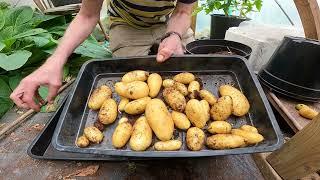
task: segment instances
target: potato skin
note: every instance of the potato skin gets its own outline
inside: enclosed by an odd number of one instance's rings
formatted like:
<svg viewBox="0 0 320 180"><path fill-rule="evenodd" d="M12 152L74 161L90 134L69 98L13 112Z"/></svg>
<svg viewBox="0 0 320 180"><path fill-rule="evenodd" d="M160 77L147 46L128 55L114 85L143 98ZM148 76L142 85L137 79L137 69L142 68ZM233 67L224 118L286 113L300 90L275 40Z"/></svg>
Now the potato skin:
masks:
<svg viewBox="0 0 320 180"><path fill-rule="evenodd" d="M149 73L145 71L141 70L133 70L135 71L131 71L127 73L123 76L121 81L124 82L142 81L146 81L149 75Z"/></svg>
<svg viewBox="0 0 320 180"><path fill-rule="evenodd" d="M96 110L100 109L104 101L110 98L111 98L112 94L112 90L107 86L106 85L102 85L93 91L89 99L88 103L88 107L91 109Z"/></svg>
<svg viewBox="0 0 320 180"><path fill-rule="evenodd" d="M174 76L173 80L179 82L183 84L188 84L195 80L195 76L191 73L187 72L183 72L185 73L180 73Z"/></svg>
<svg viewBox="0 0 320 180"><path fill-rule="evenodd" d="M92 127L86 127L84 130L84 135L90 142L95 143L99 143L103 140L104 136L102 132L100 130L95 127L91 126Z"/></svg>
<svg viewBox="0 0 320 180"><path fill-rule="evenodd" d="M231 124L225 121L215 121L210 123L208 129L207 129L210 133L215 134L226 134L230 133L232 128Z"/></svg>
<svg viewBox="0 0 320 180"><path fill-rule="evenodd" d="M123 112L125 107L129 102L129 99L127 98L121 97L121 99L118 106L118 110L119 112Z"/></svg>
<svg viewBox="0 0 320 180"><path fill-rule="evenodd" d="M149 89L149 96L152 98L156 97L158 94L161 88L162 84L162 79L160 75L156 73L154 73L149 76L147 81Z"/></svg>
<svg viewBox="0 0 320 180"><path fill-rule="evenodd" d="M165 79L162 84L164 88L166 88L174 86L175 81L171 79Z"/></svg>
<svg viewBox="0 0 320 180"><path fill-rule="evenodd" d="M76 142L76 145L81 148L87 147L89 145L89 141L86 137L86 136L83 135L79 137Z"/></svg>
<svg viewBox="0 0 320 180"><path fill-rule="evenodd" d="M186 106L185 111L188 118L194 126L199 127L197 128L202 128L205 126L208 119L207 112L207 110L206 110L201 102L195 99L190 99L192 100L189 100Z"/></svg>
<svg viewBox="0 0 320 180"><path fill-rule="evenodd" d="M158 99L154 99L150 100L146 107L145 113L148 123L159 140L163 141L167 141L171 139L173 135L174 127L174 123L170 114L166 106L162 100Z"/></svg>
<svg viewBox="0 0 320 180"><path fill-rule="evenodd" d="M137 119L133 127L133 131L130 139L129 144L132 150L137 151L143 151L145 150L151 145L152 141L152 130L149 125L145 117L143 116L142 116L138 119Z"/></svg>
<svg viewBox="0 0 320 180"><path fill-rule="evenodd" d="M264 140L264 138L261 134L252 132L250 131L246 131L239 129L232 129L231 132L232 134L237 135L243 137L246 143L247 144L251 145L252 144L256 144Z"/></svg>
<svg viewBox="0 0 320 180"><path fill-rule="evenodd" d="M126 145L126 144L130 138L130 137L132 133L133 129L132 125L128 122L128 119L125 120L127 121L119 121L119 123L115 130L114 131L112 137L112 143L115 148L121 148Z"/></svg>
<svg viewBox="0 0 320 180"><path fill-rule="evenodd" d="M145 97L147 97L149 94L149 88L147 84L147 83L140 81L134 81L129 83L119 82L115 83L115 90L117 94L123 97L130 99L139 99Z"/></svg>
<svg viewBox="0 0 320 180"><path fill-rule="evenodd" d="M248 131L255 133L259 133L257 129L258 128L253 127L255 126L246 125L242 125L240 128L241 130Z"/></svg>
<svg viewBox="0 0 320 180"><path fill-rule="evenodd" d="M246 97L242 92L235 88L229 85L224 85L219 87L219 92L221 95L222 96L229 96L232 98L233 110L232 114L236 116L243 116L249 112L250 106L248 99Z"/></svg>
<svg viewBox="0 0 320 180"><path fill-rule="evenodd" d="M209 103L205 100L201 100L200 102L202 105L205 111L205 114L207 118L206 121L209 121L210 119L210 107Z"/></svg>
<svg viewBox="0 0 320 180"><path fill-rule="evenodd" d="M223 121L227 120L232 113L232 100L230 96L224 96L220 98L219 98L217 102L217 103L214 104L211 109L210 112L212 119L216 121Z"/></svg>
<svg viewBox="0 0 320 180"><path fill-rule="evenodd" d="M189 97L192 99L197 98L198 93L199 95L200 87L200 83L197 81L194 81L190 82L190 83L188 87Z"/></svg>
<svg viewBox="0 0 320 180"><path fill-rule="evenodd" d="M202 99L207 101L211 106L215 104L217 102L217 98L210 92L206 90L200 90L200 96Z"/></svg>
<svg viewBox="0 0 320 180"><path fill-rule="evenodd" d="M182 94L185 96L187 96L189 94L188 89L185 85L179 82L174 82L174 83L173 87L177 90Z"/></svg>
<svg viewBox="0 0 320 180"><path fill-rule="evenodd" d="M155 150L160 151L176 151L180 149L182 145L182 142L178 140L170 140L168 141L160 141L155 143L154 146Z"/></svg>
<svg viewBox="0 0 320 180"><path fill-rule="evenodd" d="M303 118L311 119L311 120L317 116L318 114L319 113L315 110L306 105L302 104L298 104L294 107L298 110L300 116L305 117Z"/></svg>
<svg viewBox="0 0 320 180"><path fill-rule="evenodd" d="M204 144L205 140L205 135L203 131L200 128L194 127L188 129L186 137L187 146L190 150L194 151L198 151L201 150Z"/></svg>
<svg viewBox="0 0 320 180"><path fill-rule="evenodd" d="M191 125L190 121L189 120L185 114L180 112L174 111L172 111L171 115L174 122L174 125L178 128L184 130L188 129Z"/></svg>
<svg viewBox="0 0 320 180"><path fill-rule="evenodd" d="M177 111L182 112L185 110L186 104L186 100L184 96L177 90L171 87L167 88L165 88L163 92L163 96L165 100L170 106L173 110Z"/></svg>
<svg viewBox="0 0 320 180"><path fill-rule="evenodd" d="M116 120L118 111L117 110L117 105L115 101L116 100L110 99L106 99L108 100L105 100L98 114L98 118L101 123L105 125L113 123Z"/></svg>
<svg viewBox="0 0 320 180"><path fill-rule="evenodd" d="M145 112L145 110L147 103L152 99L149 97L143 97L145 98L141 98L130 102L125 106L124 111L129 114L134 115L141 114Z"/></svg>
<svg viewBox="0 0 320 180"><path fill-rule="evenodd" d="M231 134L215 134L217 135L213 135L207 138L206 143L209 148L214 149L229 149L243 147L246 145L243 137L237 135Z"/></svg>

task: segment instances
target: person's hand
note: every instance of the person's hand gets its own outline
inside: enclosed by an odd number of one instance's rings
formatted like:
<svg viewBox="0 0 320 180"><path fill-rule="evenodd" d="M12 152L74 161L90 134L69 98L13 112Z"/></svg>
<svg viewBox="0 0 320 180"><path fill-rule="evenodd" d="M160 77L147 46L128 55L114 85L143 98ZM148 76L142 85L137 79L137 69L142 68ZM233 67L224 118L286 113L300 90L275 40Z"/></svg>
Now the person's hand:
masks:
<svg viewBox="0 0 320 180"><path fill-rule="evenodd" d="M184 54L184 52L183 48L182 43L178 35L173 34L165 39L160 43L158 51L157 58L156 58L158 62L163 62L170 58L173 54L179 55Z"/></svg>
<svg viewBox="0 0 320 180"><path fill-rule="evenodd" d="M58 92L58 91L62 84L62 76L63 66L58 65L54 64L54 59L50 59L38 69L31 74L24 78L10 96L16 105L22 108L29 109L33 109L36 111L40 111L40 106L45 102L41 97L38 92L38 88L42 85L47 86L49 90L47 98L48 103L53 103L54 99Z"/></svg>

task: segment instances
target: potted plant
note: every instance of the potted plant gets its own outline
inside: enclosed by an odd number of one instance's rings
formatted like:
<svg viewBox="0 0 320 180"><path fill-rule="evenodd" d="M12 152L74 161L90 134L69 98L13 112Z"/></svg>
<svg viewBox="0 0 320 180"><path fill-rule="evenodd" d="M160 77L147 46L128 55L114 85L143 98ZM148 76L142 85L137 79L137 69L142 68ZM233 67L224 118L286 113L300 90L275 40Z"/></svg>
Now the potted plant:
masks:
<svg viewBox="0 0 320 180"><path fill-rule="evenodd" d="M231 27L237 27L242 21L248 20L247 13L260 11L262 6L262 0L205 0L204 4L198 8L197 12L204 10L206 14L210 14L215 10L223 11L225 14L211 14L211 22L210 39L224 39L226 31Z"/></svg>

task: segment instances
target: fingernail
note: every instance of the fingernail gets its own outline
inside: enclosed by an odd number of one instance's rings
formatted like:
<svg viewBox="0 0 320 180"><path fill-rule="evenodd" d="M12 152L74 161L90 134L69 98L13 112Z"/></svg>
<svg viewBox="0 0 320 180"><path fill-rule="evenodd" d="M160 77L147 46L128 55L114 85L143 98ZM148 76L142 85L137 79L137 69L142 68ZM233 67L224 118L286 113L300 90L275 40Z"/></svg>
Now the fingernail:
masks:
<svg viewBox="0 0 320 180"><path fill-rule="evenodd" d="M160 62L162 62L164 57L163 55L158 55L157 61L158 60Z"/></svg>

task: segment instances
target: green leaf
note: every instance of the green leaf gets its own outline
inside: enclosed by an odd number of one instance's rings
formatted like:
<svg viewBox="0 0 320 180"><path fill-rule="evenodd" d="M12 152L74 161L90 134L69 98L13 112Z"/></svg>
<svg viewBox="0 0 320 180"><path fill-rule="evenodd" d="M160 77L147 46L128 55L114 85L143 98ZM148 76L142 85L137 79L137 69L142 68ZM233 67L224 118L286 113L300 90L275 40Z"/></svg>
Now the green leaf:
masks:
<svg viewBox="0 0 320 180"><path fill-rule="evenodd" d="M13 70L17 69L21 67L26 63L28 59L32 54L31 52L24 50L20 50L8 56L2 53L0 53L0 67L6 70L7 71Z"/></svg>
<svg viewBox="0 0 320 180"><path fill-rule="evenodd" d="M255 5L258 11L261 11L262 5L262 0L256 0L255 3Z"/></svg>
<svg viewBox="0 0 320 180"><path fill-rule="evenodd" d="M20 73L16 73L14 76L10 76L9 79L9 85L12 91L18 86L20 82L23 78L23 77Z"/></svg>
<svg viewBox="0 0 320 180"><path fill-rule="evenodd" d="M56 111L58 107L58 103L60 98L59 94L58 97L57 95L53 103L54 104L47 104L44 106L42 106L40 112L48 113L49 112L54 112Z"/></svg>
<svg viewBox="0 0 320 180"><path fill-rule="evenodd" d="M13 39L17 39L21 38L35 35L47 32L46 30L39 28L35 28L37 29L31 29L24 32L16 35L11 38Z"/></svg>
<svg viewBox="0 0 320 180"><path fill-rule="evenodd" d="M28 23L30 22L23 24L15 26L14 33L14 35L18 34L23 33L32 29L33 29L33 27L32 23Z"/></svg>
<svg viewBox="0 0 320 180"><path fill-rule="evenodd" d="M47 28L48 32L49 32L53 34L60 35L58 36L63 36L65 31L66 31L67 28L69 24L64 24L66 25L59 26L55 26L48 29Z"/></svg>
<svg viewBox="0 0 320 180"><path fill-rule="evenodd" d="M11 90L7 83L1 78L0 79L0 88L1 86L0 91L0 119L11 107L12 109L13 103L10 99L9 97L12 91Z"/></svg>
<svg viewBox="0 0 320 180"><path fill-rule="evenodd" d="M5 17L3 12L0 8L0 30L4 27L5 23Z"/></svg>
<svg viewBox="0 0 320 180"><path fill-rule="evenodd" d="M6 46L4 43L0 42L0 53L1 51L1 50L5 48Z"/></svg>
<svg viewBox="0 0 320 180"><path fill-rule="evenodd" d="M44 99L46 99L46 98L48 95L48 88L44 86L40 86L40 88L38 90L40 96Z"/></svg>
<svg viewBox="0 0 320 180"><path fill-rule="evenodd" d="M12 37L14 32L14 30L13 26L10 26L6 27L0 31L0 42L1 40L3 41Z"/></svg>
<svg viewBox="0 0 320 180"><path fill-rule="evenodd" d="M65 79L69 74L69 69L70 69L68 65L65 65L63 68L63 79Z"/></svg>
<svg viewBox="0 0 320 180"><path fill-rule="evenodd" d="M34 42L34 43L37 47L41 48L45 46L51 42L52 38L51 34L49 33L41 33L43 34L39 34L34 36L25 37L24 40L28 42Z"/></svg>
<svg viewBox="0 0 320 180"><path fill-rule="evenodd" d="M89 42L91 41L85 40L74 52L74 53L89 57L94 58L106 58L111 57L111 52L101 46L97 43Z"/></svg>
<svg viewBox="0 0 320 180"><path fill-rule="evenodd" d="M14 27L25 23L31 20L31 19L33 15L33 11L31 7L29 6L21 6L9 10L7 15L6 18L6 25L10 26L14 26Z"/></svg>
<svg viewBox="0 0 320 180"><path fill-rule="evenodd" d="M41 25L41 23L48 21L49 21L55 18L60 17L60 15L45 15L39 12L34 12L34 15L31 21L36 28L37 26Z"/></svg>

